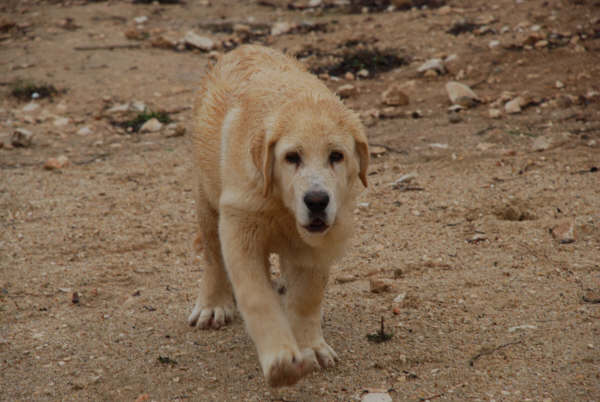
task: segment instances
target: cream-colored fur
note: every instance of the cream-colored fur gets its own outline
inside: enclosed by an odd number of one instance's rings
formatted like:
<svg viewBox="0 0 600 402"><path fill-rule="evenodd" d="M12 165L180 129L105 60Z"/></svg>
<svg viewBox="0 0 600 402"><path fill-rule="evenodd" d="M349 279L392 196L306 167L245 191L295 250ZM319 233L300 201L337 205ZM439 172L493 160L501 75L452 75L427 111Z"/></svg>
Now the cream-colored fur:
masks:
<svg viewBox="0 0 600 402"><path fill-rule="evenodd" d="M318 366L331 367L338 357L323 338L321 327L321 306L330 266L343 252L352 231L354 201L357 194L367 183L368 145L360 121L318 79L308 73L300 63L274 50L258 46L243 46L223 56L203 81L195 107L196 124L192 141L199 235L196 242L204 251L206 265L198 299L189 319L189 324L204 328L219 328L232 319L235 301L257 350L264 375L271 386L291 385ZM279 255L287 292L280 296L270 285L269 256L272 252Z"/></svg>

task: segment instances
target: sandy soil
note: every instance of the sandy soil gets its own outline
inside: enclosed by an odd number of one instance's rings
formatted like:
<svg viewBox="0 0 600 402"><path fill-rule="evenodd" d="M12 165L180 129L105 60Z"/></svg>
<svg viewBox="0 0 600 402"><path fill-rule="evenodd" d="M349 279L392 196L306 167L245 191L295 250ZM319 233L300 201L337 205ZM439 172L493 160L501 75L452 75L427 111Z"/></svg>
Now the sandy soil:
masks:
<svg viewBox="0 0 600 402"><path fill-rule="evenodd" d="M0 273L0 400L272 400L276 401L359 400L370 392L387 393L393 400L600 401L600 58L600 8L597 1L447 1L449 7L353 13L342 7L288 8L285 1L188 1L183 4L134 4L128 1L7 1L0 5ZM195 222L187 142L195 86L216 55L168 42L180 39L190 30L213 39L219 53L243 40L266 44L301 56L315 71L359 48L390 52L406 62L391 70L357 80L321 75L333 90L350 83L358 92L345 101L365 118L369 139L375 151L370 172L370 188L362 194L355 216L358 229L348 255L335 266L326 297L323 331L342 360L336 368L313 374L291 389L273 390L265 385L254 350L239 317L222 331L198 331L186 325L202 273L202 263L192 250ZM134 112L112 113L110 107L140 101L150 109L166 111L188 133L176 137L173 127L146 134L130 132L118 126ZM19 78L54 85L59 92L52 98L34 100L36 109L11 95L11 85ZM472 86L481 103L450 116L445 84L453 79ZM381 93L394 83L403 84L411 103L384 112ZM423 61L454 54L445 74L416 73ZM504 114L504 103L520 94L532 100L519 114ZM18 128L32 131L33 141L29 147L12 147L11 136ZM269 28L277 21L299 24L300 28L285 34L269 35ZM65 154L71 164L59 169L43 169L47 159ZM366 338L378 330L382 319L392 338L379 344ZM390 289L376 294L370 290L370 280L385 280ZM231 32L215 32L224 21L245 24ZM574 241L560 242L562 229L574 229ZM415 172L415 178L393 187L398 177ZM472 31L456 35L446 32L461 25ZM84 49L127 44L133 48ZM501 111L500 118L490 119L491 107ZM377 111L395 118L376 118Z"/></svg>

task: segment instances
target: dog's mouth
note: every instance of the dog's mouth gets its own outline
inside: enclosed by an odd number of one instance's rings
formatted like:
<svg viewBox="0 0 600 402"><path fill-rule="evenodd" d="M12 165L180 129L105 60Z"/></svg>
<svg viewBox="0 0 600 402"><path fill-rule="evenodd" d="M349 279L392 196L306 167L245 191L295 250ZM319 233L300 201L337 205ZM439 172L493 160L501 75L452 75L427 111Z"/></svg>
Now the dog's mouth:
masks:
<svg viewBox="0 0 600 402"><path fill-rule="evenodd" d="M314 218L312 218L309 224L303 227L307 230L312 233L321 233L327 230L329 226L326 223L322 218L318 217Z"/></svg>

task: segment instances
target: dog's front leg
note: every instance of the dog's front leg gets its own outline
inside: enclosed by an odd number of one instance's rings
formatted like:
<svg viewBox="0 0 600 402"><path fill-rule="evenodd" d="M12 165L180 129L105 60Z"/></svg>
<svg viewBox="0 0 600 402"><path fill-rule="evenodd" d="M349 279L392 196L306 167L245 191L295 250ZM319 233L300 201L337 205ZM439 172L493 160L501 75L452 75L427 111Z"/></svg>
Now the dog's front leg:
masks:
<svg viewBox="0 0 600 402"><path fill-rule="evenodd" d="M312 267L297 266L283 258L281 263L287 286L284 298L284 304L293 333L303 354L309 358L316 359L322 368L328 368L334 366L338 358L336 353L324 340L321 327L321 307L329 271L328 267L310 266Z"/></svg>
<svg viewBox="0 0 600 402"><path fill-rule="evenodd" d="M219 231L225 265L231 281L239 310L245 322L248 331L257 349L261 366L267 382L274 387L294 384L303 376L315 368L311 359L303 357L299 349L285 314L281 306L278 295L272 288L268 274L266 243L260 223L250 218L246 212L222 208L219 226Z"/></svg>

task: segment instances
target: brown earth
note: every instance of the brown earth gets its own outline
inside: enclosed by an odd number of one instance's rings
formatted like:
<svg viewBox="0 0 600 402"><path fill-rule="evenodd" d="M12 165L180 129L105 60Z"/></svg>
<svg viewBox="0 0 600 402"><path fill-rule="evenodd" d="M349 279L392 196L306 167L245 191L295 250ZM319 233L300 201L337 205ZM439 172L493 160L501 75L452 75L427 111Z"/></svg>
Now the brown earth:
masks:
<svg viewBox="0 0 600 402"><path fill-rule="evenodd" d="M446 1L448 7L386 11L376 7L357 13L326 1L316 9L289 9L285 1L188 1L181 4L135 4L124 1L7 1L0 5L0 269L0 400L19 400L360 400L368 390L381 389L395 400L598 401L600 396L600 94L600 4L596 1ZM244 41L263 43L299 55L316 71L356 50L388 51L406 63L376 76L366 60L370 76L359 80L322 76L333 90L349 82L359 91L346 102L364 116L371 145L385 146L372 160L369 189L362 194L356 213L357 231L347 256L334 267L324 310L324 334L342 359L336 368L311 375L290 389L272 390L265 385L253 347L238 316L230 326L218 331L198 331L187 326L203 266L192 250L195 222L186 136L171 136L173 127L142 135L117 126L132 115L107 112L112 106L138 100L155 111L164 110L190 133L194 88L216 55L167 42L181 38L190 30L216 40L219 53ZM11 87L18 78L55 85L54 97L36 100L37 110L23 111L27 102L11 96ZM482 103L450 117L445 84L452 79L473 86ZM405 84L410 103L387 112L396 118L375 118L373 110L383 110L380 94L393 83ZM521 113L489 118L489 108L503 109L503 100L522 94L533 100ZM445 75L417 75L417 68L427 59L456 54ZM10 135L19 127L34 133L32 146L11 147ZM276 21L305 24L288 34L268 36L269 28ZM379 328L382 316L391 340L379 344L366 339ZM51 171L42 167L49 157L67 157L71 164ZM370 279L386 279L393 287L387 292L371 293ZM559 224L574 225L575 241L561 243ZM215 32L225 21L246 24L232 32ZM417 177L394 187L391 183L411 171ZM124 44L138 47L83 50L76 49ZM446 32L453 27L473 30L455 35ZM137 29L134 17L149 17Z"/></svg>

